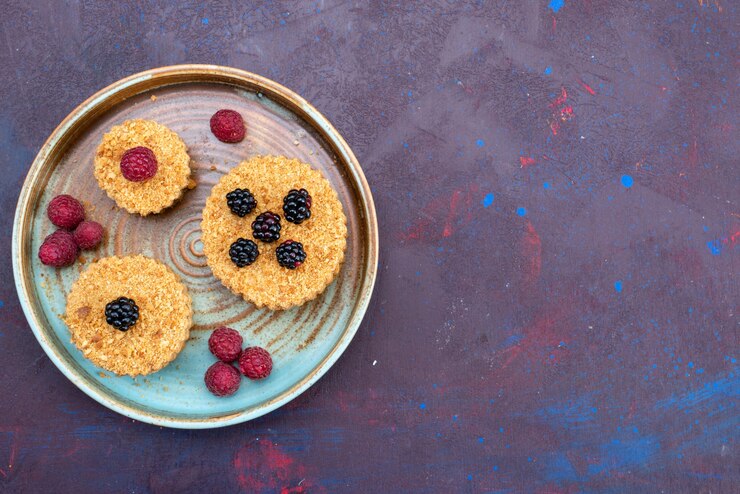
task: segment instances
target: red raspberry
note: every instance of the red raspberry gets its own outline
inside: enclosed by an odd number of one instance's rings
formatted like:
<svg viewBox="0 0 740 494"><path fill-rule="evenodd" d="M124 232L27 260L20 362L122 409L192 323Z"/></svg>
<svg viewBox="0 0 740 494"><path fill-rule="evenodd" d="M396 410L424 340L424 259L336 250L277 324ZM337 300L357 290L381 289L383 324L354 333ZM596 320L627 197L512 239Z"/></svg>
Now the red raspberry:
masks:
<svg viewBox="0 0 740 494"><path fill-rule="evenodd" d="M236 330L222 326L213 331L208 341L209 349L214 356L223 362L228 363L235 361L241 352L241 348L243 341L242 337Z"/></svg>
<svg viewBox="0 0 740 494"><path fill-rule="evenodd" d="M238 371L233 366L219 361L215 363L206 371L204 380L206 385L210 392L219 397L228 396L234 393L239 389L241 378Z"/></svg>
<svg viewBox="0 0 740 494"><path fill-rule="evenodd" d="M234 110L223 109L216 112L210 119L210 126L213 134L221 141L227 143L237 143L243 140L245 136L246 130L242 116Z"/></svg>
<svg viewBox="0 0 740 494"><path fill-rule="evenodd" d="M158 166L157 160L153 151L147 147L139 146L125 151L120 162L120 168L123 175L127 180L135 182L142 182L151 178L156 174Z"/></svg>
<svg viewBox="0 0 740 494"><path fill-rule="evenodd" d="M92 249L98 246L103 239L104 231L103 227L99 223L92 221L82 221L73 232L74 239L80 249L84 249L82 250Z"/></svg>
<svg viewBox="0 0 740 494"><path fill-rule="evenodd" d="M260 347L249 347L244 350L239 358L238 366L243 375L251 379L261 379L269 376L272 369L273 363L270 354L264 349Z"/></svg>
<svg viewBox="0 0 740 494"><path fill-rule="evenodd" d="M85 213L83 205L76 199L69 195L60 195L53 198L50 202L47 208L47 214L52 223L58 227L71 230L75 228L79 223L83 221L85 217Z"/></svg>
<svg viewBox="0 0 740 494"><path fill-rule="evenodd" d="M56 267L61 267L70 265L74 263L78 254L78 247L72 234L64 230L59 230L46 237L39 250L38 254L39 258L43 264Z"/></svg>

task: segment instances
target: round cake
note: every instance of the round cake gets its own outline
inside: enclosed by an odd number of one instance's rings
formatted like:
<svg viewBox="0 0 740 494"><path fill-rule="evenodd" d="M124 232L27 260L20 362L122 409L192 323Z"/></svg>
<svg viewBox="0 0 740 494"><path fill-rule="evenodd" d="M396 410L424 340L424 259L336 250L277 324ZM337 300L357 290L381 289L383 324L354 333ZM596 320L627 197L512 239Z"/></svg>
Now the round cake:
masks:
<svg viewBox="0 0 740 494"><path fill-rule="evenodd" d="M274 156L257 156L236 166L213 187L203 212L202 227L202 240L208 264L215 276L228 288L259 307L267 307L274 310L286 309L306 302L321 294L337 275L344 259L347 231L346 218L336 192L320 172L297 160ZM263 217L267 211L280 215L280 238L270 243L254 238L252 226L258 216ZM284 199L292 192L294 196L302 189L309 194L310 216L295 223L284 218ZM239 267L230 254L231 245L241 238L255 243L259 253L252 263ZM238 189L249 189L257 205L248 213L241 216L233 211L227 202L227 194ZM290 269L278 262L276 251L282 244L283 255L288 256L297 243L301 243L306 255ZM284 243L290 240L294 242L287 250Z"/></svg>
<svg viewBox="0 0 740 494"><path fill-rule="evenodd" d="M149 120L136 119L126 121L114 127L104 135L101 143L98 147L94 161L94 174L101 188L122 208L132 213L137 213L143 216L153 213L157 213L173 204L182 194L184 189L189 186L191 170L190 161L186 145L177 134L165 126ZM133 181L125 177L121 169L121 161L124 153L138 147L145 147L152 151L156 160L156 172L153 177L140 181Z"/></svg>
<svg viewBox="0 0 740 494"><path fill-rule="evenodd" d="M145 375L162 369L178 355L189 337L193 313L187 289L175 273L159 261L139 255L103 258L90 265L74 284L67 298L65 321L71 332L71 340L90 361L107 370L120 375ZM114 305L123 297L136 304L138 316L133 324L126 330L117 329L113 324L117 323L111 309L121 309Z"/></svg>

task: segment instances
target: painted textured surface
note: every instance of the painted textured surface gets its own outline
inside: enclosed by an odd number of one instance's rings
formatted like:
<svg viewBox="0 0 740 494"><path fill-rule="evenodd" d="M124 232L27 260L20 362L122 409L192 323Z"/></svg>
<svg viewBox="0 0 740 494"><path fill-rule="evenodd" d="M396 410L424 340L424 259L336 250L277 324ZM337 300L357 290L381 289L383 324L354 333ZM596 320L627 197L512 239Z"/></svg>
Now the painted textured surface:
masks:
<svg viewBox="0 0 740 494"><path fill-rule="evenodd" d="M737 5L723 0L655 2L542 0L515 2L448 2L402 3L286 2L250 7L239 1L207 7L198 2L97 4L70 2L63 9L29 2L6 2L1 22L0 159L3 165L0 226L4 232L0 313L3 378L0 382L0 491L5 491L250 492L736 492L738 485L737 281L740 226L737 127ZM146 68L184 62L228 64L271 77L310 99L343 133L363 165L377 202L382 243L380 273L373 302L354 342L332 370L313 388L285 408L248 424L212 431L166 430L133 422L104 409L77 390L46 358L26 324L12 286L9 232L18 191L32 158L52 129L79 102L109 82Z"/></svg>

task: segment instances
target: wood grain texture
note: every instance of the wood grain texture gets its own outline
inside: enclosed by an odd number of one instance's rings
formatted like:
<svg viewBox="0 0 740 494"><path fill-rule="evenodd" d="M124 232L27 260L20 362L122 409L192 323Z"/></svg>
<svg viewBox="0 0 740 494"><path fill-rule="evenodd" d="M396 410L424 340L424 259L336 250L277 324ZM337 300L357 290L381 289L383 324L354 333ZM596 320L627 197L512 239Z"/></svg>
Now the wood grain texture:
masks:
<svg viewBox="0 0 740 494"><path fill-rule="evenodd" d="M732 275L738 271L737 130L737 3L723 0L656 2L541 0L517 2L423 2L419 3L273 2L251 6L233 0L206 7L202 2L101 3L71 2L62 9L34 2L5 2L0 39L0 140L2 228L9 233L17 192L34 154L58 122L88 94L124 76L151 67L183 62L228 64L276 79L313 102L347 139L363 165L377 202L383 247L374 301L352 346L320 383L287 407L248 424L206 433L162 430L114 415L82 394L50 364L27 327L10 282L0 289L3 379L0 383L0 489L9 491L225 492L735 492L737 484L737 284ZM9 236L1 244L3 280L11 280Z"/></svg>

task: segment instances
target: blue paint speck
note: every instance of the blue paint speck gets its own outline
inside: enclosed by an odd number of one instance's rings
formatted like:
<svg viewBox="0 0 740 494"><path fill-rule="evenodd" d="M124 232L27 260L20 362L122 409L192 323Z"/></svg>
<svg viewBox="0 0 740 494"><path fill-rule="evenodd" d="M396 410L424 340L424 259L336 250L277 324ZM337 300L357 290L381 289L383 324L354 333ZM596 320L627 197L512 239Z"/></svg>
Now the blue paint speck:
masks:
<svg viewBox="0 0 740 494"><path fill-rule="evenodd" d="M208 25L209 23L209 19L206 17L201 19L203 20L201 21L203 25Z"/></svg>
<svg viewBox="0 0 740 494"><path fill-rule="evenodd" d="M502 433L504 432L504 428L502 426L500 429L499 427L499 432Z"/></svg>
<svg viewBox="0 0 740 494"><path fill-rule="evenodd" d="M487 193L482 201L482 204L484 208L488 208L493 202L495 198L494 193Z"/></svg>
<svg viewBox="0 0 740 494"><path fill-rule="evenodd" d="M407 149L409 148L409 144L407 142L403 142L403 147Z"/></svg>
<svg viewBox="0 0 740 494"><path fill-rule="evenodd" d="M544 71L545 76L546 75L550 75L552 72L552 68L551 66L547 66Z"/></svg>
<svg viewBox="0 0 740 494"><path fill-rule="evenodd" d="M0 309L4 307L4 301L0 300Z"/></svg>
<svg viewBox="0 0 740 494"><path fill-rule="evenodd" d="M524 217L527 213L526 208L522 207L518 207L520 208L517 208L516 213L520 216Z"/></svg>
<svg viewBox="0 0 740 494"><path fill-rule="evenodd" d="M694 368L694 364L691 360L690 362L687 363L689 364L687 364L689 368Z"/></svg>
<svg viewBox="0 0 740 494"><path fill-rule="evenodd" d="M548 190L551 189L551 184L548 182L544 182L543 185L544 189Z"/></svg>
<svg viewBox="0 0 740 494"><path fill-rule="evenodd" d="M482 139L477 139L476 142L477 147L481 148L485 146L485 141Z"/></svg>
<svg viewBox="0 0 740 494"><path fill-rule="evenodd" d="M623 284L621 280L619 280L614 283L614 288L617 293L621 293L623 288Z"/></svg>
<svg viewBox="0 0 740 494"><path fill-rule="evenodd" d="M557 13L564 5L565 1L563 0L550 0L549 4L549 8L554 12Z"/></svg>
<svg viewBox="0 0 740 494"><path fill-rule="evenodd" d="M286 25L286 23L285 19L281 19L279 22L280 25Z"/></svg>
<svg viewBox="0 0 740 494"><path fill-rule="evenodd" d="M470 473L467 477L468 480L471 481L472 481L473 477Z"/></svg>
<svg viewBox="0 0 740 494"><path fill-rule="evenodd" d="M498 471L499 470L499 466L498 465L494 465L493 468L494 471Z"/></svg>
<svg viewBox="0 0 740 494"><path fill-rule="evenodd" d="M415 274L416 276L420 276L421 274L421 272L420 271L416 271ZM435 385L432 386L435 387L436 387L436 383Z"/></svg>
<svg viewBox="0 0 740 494"><path fill-rule="evenodd" d="M626 188L628 188L632 187L634 182L633 178L629 175L625 174L626 175L622 175L621 180L622 185Z"/></svg>
<svg viewBox="0 0 740 494"><path fill-rule="evenodd" d="M478 440L479 443L483 443L484 442L484 438L483 437L479 437Z"/></svg>
<svg viewBox="0 0 740 494"><path fill-rule="evenodd" d="M407 95L410 99L412 96L412 92L410 89L407 93Z"/></svg>
<svg viewBox="0 0 740 494"><path fill-rule="evenodd" d="M721 242L718 240L712 240L714 241L709 241L707 242L707 246L712 254L716 256L720 255L722 249Z"/></svg>
<svg viewBox="0 0 740 494"><path fill-rule="evenodd" d="M527 458L528 462L532 462L532 458L530 457Z"/></svg>
<svg viewBox="0 0 740 494"><path fill-rule="evenodd" d="M458 419L458 415L453 415L452 419L453 421L457 421Z"/></svg>
<svg viewBox="0 0 740 494"><path fill-rule="evenodd" d="M424 403L420 403L419 407L422 411L423 410L426 408L426 404Z"/></svg>

